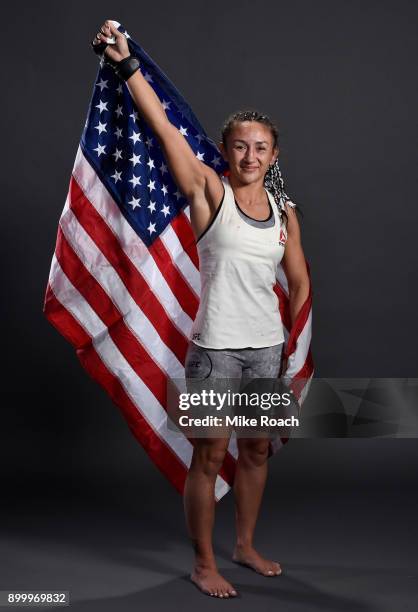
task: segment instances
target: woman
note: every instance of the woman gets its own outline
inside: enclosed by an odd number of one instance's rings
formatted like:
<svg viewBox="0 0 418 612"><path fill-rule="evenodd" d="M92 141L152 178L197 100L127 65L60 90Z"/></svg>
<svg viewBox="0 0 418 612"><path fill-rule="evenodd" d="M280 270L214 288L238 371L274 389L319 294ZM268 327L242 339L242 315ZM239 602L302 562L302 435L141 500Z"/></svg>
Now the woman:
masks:
<svg viewBox="0 0 418 612"><path fill-rule="evenodd" d="M198 159L181 133L168 119L159 98L138 69L139 64L130 54L126 38L108 19L96 35L92 45L108 44L111 36L115 43L104 48L105 58L125 81L136 106L159 141L173 177L190 204L191 225L197 242L202 286L199 309L193 324L185 365L186 377L208 382L216 378L277 378L282 367L283 329L274 289L276 265L281 261L288 281L292 323L308 296L309 282L294 205L288 202L281 208L265 185L279 172L276 162L278 154L277 130L269 118L256 112L237 113L228 119L222 131L221 153L229 165L229 177L221 177L210 167ZM187 527L195 549L195 566L190 578L204 593L223 598L238 595L233 586L219 574L212 546L215 501L213 488L229 442L229 437L196 438L193 455L184 490L184 503ZM233 488L236 505L237 540L232 559L265 576L275 576L281 573L280 565L261 556L253 547L253 536L266 480L269 438L240 438L237 442L239 452ZM284 185L273 181L272 191Z"/></svg>

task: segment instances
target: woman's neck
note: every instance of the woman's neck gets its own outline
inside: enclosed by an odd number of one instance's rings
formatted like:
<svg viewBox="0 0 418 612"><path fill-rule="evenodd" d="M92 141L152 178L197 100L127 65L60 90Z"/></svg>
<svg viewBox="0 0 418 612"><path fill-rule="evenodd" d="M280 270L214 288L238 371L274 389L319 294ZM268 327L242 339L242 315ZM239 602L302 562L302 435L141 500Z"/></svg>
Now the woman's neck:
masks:
<svg viewBox="0 0 418 612"><path fill-rule="evenodd" d="M233 190L234 194L239 202L249 207L250 207L264 201L265 197L265 193L264 182L258 181L246 184L241 182L231 175L228 178L230 185Z"/></svg>

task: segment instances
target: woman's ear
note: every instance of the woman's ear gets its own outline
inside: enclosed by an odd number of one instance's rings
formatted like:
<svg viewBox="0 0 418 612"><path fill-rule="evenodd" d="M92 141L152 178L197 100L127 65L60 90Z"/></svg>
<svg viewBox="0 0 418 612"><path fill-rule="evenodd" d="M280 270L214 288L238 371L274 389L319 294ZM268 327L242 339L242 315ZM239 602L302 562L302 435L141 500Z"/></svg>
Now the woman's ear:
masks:
<svg viewBox="0 0 418 612"><path fill-rule="evenodd" d="M221 153L224 160L224 161L228 162L228 158L226 150L223 143L221 141L219 144L219 149Z"/></svg>
<svg viewBox="0 0 418 612"><path fill-rule="evenodd" d="M279 150L278 147L275 147L273 150L273 155L272 159L270 163L273 164L274 164L277 159L279 154Z"/></svg>

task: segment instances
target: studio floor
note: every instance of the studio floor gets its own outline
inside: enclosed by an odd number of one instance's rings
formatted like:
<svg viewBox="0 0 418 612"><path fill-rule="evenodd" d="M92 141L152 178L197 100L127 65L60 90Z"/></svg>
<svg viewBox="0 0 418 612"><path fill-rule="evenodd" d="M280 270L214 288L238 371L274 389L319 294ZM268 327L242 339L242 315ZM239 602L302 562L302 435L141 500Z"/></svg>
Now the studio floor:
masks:
<svg viewBox="0 0 418 612"><path fill-rule="evenodd" d="M201 593L189 580L192 557L184 526L182 498L154 471L147 482L125 484L109 477L62 479L40 478L23 495L21 490L9 496L2 508L1 533L1 589L65 590L70 592L70 609L79 612L109 611L168 610L175 604L176 609L201 611L219 606L242 610L257 609L294 612L325 611L357 611L396 612L416 609L418 598L417 498L415 490L351 485L335 488L312 485L304 490L280 487L280 482L274 476L269 479L256 533L256 545L261 553L282 563L282 576L268 578L233 563L230 558L234 542L233 499L231 492L219 502L216 509L215 550L220 570L239 592L239 597L221 601Z"/></svg>

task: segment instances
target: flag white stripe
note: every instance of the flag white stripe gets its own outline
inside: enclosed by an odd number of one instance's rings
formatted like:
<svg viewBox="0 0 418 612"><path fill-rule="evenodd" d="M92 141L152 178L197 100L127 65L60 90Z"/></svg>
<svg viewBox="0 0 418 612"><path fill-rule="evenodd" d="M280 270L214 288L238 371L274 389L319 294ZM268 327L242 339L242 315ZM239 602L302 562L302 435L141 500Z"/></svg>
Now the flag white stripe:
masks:
<svg viewBox="0 0 418 612"><path fill-rule="evenodd" d="M303 388L301 391L299 398L299 404L302 405L309 391L313 378L314 373L312 370L312 372L308 379L307 379Z"/></svg>
<svg viewBox="0 0 418 612"><path fill-rule="evenodd" d="M163 341L155 328L133 299L116 271L84 229L70 209L61 223L62 230L71 247L87 269L100 285L120 311L128 328L149 353L153 359L170 378L184 378L184 368L170 348Z"/></svg>
<svg viewBox="0 0 418 612"><path fill-rule="evenodd" d="M236 434L235 430L233 430L229 441L228 450L231 455L236 459L238 458L238 450Z"/></svg>
<svg viewBox="0 0 418 612"><path fill-rule="evenodd" d="M177 267L181 272L186 281L192 288L198 299L200 295L201 287L200 273L184 250L178 237L171 225L168 225L160 235L160 237L170 254Z"/></svg>
<svg viewBox="0 0 418 612"><path fill-rule="evenodd" d="M270 440L270 443L273 453L275 453L283 447L283 444L281 440L280 436L278 436Z"/></svg>
<svg viewBox="0 0 418 612"><path fill-rule="evenodd" d="M276 278L281 287L288 298L289 296L289 292L287 278L284 271L283 267L280 263L277 267L276 272Z"/></svg>
<svg viewBox="0 0 418 612"><path fill-rule="evenodd" d="M119 241L121 248L150 287L166 311L168 316L179 329L188 339L193 322L188 315L182 308L146 246L121 213L119 208L92 168L79 146L73 172L75 178L89 201L104 221L111 229Z"/></svg>
<svg viewBox="0 0 418 612"><path fill-rule="evenodd" d="M312 319L312 309L310 311L304 326L298 337L296 350L289 356L288 363L288 367L286 371L286 377L293 378L301 369L304 365L308 354L311 340L311 335L312 331L311 327Z"/></svg>
<svg viewBox="0 0 418 612"><path fill-rule="evenodd" d="M186 215L190 223L190 206L188 203L183 209L184 214Z"/></svg>
<svg viewBox="0 0 418 612"><path fill-rule="evenodd" d="M167 414L155 396L136 373L118 349L109 335L108 330L101 320L70 281L61 268L54 254L51 267L55 267L52 277L51 289L59 302L66 308L92 338L92 343L96 351L107 368L120 382L124 390L138 410L144 416L156 434L165 441L187 469L190 465L192 456L193 448L186 436L181 436L166 427ZM231 488L222 477L218 475L215 487L215 494L219 499Z"/></svg>

